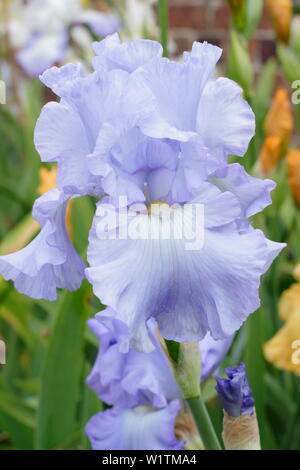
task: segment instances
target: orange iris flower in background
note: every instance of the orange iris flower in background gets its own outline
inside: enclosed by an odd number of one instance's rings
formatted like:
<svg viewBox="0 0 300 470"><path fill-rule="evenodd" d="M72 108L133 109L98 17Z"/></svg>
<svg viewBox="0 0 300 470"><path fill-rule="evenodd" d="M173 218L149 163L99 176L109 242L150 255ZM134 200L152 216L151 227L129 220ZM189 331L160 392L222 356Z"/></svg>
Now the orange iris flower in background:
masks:
<svg viewBox="0 0 300 470"><path fill-rule="evenodd" d="M266 6L272 20L274 30L278 39L283 42L287 43L289 39L293 14L293 4L291 0L266 0Z"/></svg>
<svg viewBox="0 0 300 470"><path fill-rule="evenodd" d="M286 89L279 87L276 92L270 109L267 114L264 124L265 138L259 157L261 170L263 174L268 174L277 166L281 157L287 152L288 146L294 130L294 117L292 111L289 95Z"/></svg>

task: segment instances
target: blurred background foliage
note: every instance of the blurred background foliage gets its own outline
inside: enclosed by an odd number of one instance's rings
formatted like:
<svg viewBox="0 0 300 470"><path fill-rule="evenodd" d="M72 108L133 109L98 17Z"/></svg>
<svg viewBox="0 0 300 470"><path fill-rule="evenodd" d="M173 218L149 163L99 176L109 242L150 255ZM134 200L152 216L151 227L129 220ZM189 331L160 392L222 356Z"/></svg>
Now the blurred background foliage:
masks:
<svg viewBox="0 0 300 470"><path fill-rule="evenodd" d="M263 279L261 290L262 307L251 316L239 332L222 366L235 365L243 359L246 363L249 379L254 395L264 449L300 449L300 365L292 373L284 364L278 367L264 358L264 344L277 334L284 322L278 314L278 304L282 293L297 281L297 264L300 260L300 152L298 152L300 123L300 105L292 103L291 96L300 86L295 81L300 79L300 4L286 0L228 0L231 11L231 28L227 31L229 42L226 63L218 72L237 81L241 86L256 115L257 131L244 158L237 160L254 176L271 178L278 184L273 194L273 204L255 217L254 225L264 230L268 238L289 244ZM83 431L87 420L101 408L101 404L93 392L86 387L85 380L97 353L97 342L86 326L86 320L102 308L86 281L77 293L60 292L57 302L36 301L19 294L11 284L0 278L0 336L7 345L7 364L0 366L0 449L88 449L89 445ZM12 51L2 36L1 48L1 78L7 80L7 104L0 107L0 254L12 252L26 245L40 229L31 216L31 209L35 199L51 182L53 167L44 165L42 173L40 160L33 143L33 130L42 105L50 99L54 99L37 80L28 77L17 67ZM168 41L168 28L167 1L136 0L132 2L107 0L107 2L95 2L94 6L111 9L122 17L123 24L122 37L161 37L166 52L175 49L172 40ZM250 43L265 7L273 23L277 57L267 60L259 70L255 70L249 53ZM82 198L73 202L68 214L69 233L79 253L85 258L88 234L96 203L90 198ZM205 385L204 393L213 422L221 435L222 414L214 389L214 380L210 378ZM137 13L136 8L144 8L152 15ZM300 308L300 295L295 301ZM300 330L294 334L300 339Z"/></svg>

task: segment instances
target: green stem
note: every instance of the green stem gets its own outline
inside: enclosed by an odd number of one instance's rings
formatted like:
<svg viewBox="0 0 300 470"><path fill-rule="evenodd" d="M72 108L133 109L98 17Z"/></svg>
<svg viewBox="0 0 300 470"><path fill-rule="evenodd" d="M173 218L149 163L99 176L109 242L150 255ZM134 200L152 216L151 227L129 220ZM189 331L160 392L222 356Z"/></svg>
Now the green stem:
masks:
<svg viewBox="0 0 300 470"><path fill-rule="evenodd" d="M191 412L198 429L200 435L206 450L221 450L221 447L217 437L215 431L204 403L201 397L193 397L186 400Z"/></svg>
<svg viewBox="0 0 300 470"><path fill-rule="evenodd" d="M158 13L159 17L160 33L160 40L163 47L163 52L165 57L168 57L168 37L169 23L168 4L168 0L158 0Z"/></svg>

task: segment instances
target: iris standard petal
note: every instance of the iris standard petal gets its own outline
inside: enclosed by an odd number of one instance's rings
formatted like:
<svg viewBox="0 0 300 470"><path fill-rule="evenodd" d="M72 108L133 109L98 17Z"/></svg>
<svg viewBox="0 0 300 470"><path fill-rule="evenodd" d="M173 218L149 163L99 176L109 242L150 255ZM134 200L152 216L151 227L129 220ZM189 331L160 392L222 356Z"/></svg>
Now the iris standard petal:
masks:
<svg viewBox="0 0 300 470"><path fill-rule="evenodd" d="M138 39L122 44L117 33L99 42L95 42L93 45L94 50L97 54L93 61L95 70L106 70L121 69L131 73L141 66L152 60L152 59L162 57L162 46L156 41L142 39Z"/></svg>
<svg viewBox="0 0 300 470"><path fill-rule="evenodd" d="M185 52L183 57L185 62L193 60L200 60L204 66L208 66L211 74L211 69L215 66L221 57L222 53L222 49L214 45L207 43L205 40L203 43L197 42L193 43L191 52Z"/></svg>
<svg viewBox="0 0 300 470"><path fill-rule="evenodd" d="M197 131L202 138L204 143L209 149L217 154L223 153L225 157L231 154L243 157L255 132L255 116L248 103L241 97L242 89L234 82L226 78L219 78L216 80L210 80L206 85L201 96L197 113Z"/></svg>
<svg viewBox="0 0 300 470"><path fill-rule="evenodd" d="M141 67L135 72L135 76L139 83L147 86L151 91L156 100L158 111L163 119L170 125L179 130L192 133L196 131L196 120L198 107L202 93L207 81L214 69L216 62L214 56L206 54L189 61L178 63L165 58L155 59Z"/></svg>
<svg viewBox="0 0 300 470"><path fill-rule="evenodd" d="M151 100L141 104L142 113L133 113L133 106L129 106L130 112L113 122L105 123L100 130L94 152L88 156L88 166L92 174L103 177L103 189L112 199L117 206L119 196L126 196L129 203L145 200L144 188L146 184L148 195L151 201L165 201L169 203L184 203L190 200L196 193L202 183L218 168L222 166L219 161L210 154L199 137L192 138L188 143L167 139L157 139L146 137L140 128L151 113Z"/></svg>
<svg viewBox="0 0 300 470"><path fill-rule="evenodd" d="M101 77L96 72L85 79L81 75L81 68L74 65L60 69L53 68L43 75L42 80L64 99L59 103L52 102L45 105L37 122L34 139L36 147L43 161L58 161L58 181L59 187L73 186L80 192L99 196L103 193L100 179L90 174L87 163L87 156L94 151L99 132L103 123L116 117L122 104L121 98L125 90L126 80L126 73L121 71L115 71Z"/></svg>
<svg viewBox="0 0 300 470"><path fill-rule="evenodd" d="M59 187L68 186L75 186L79 188L85 188L89 181L89 175L86 163L86 155L90 153L90 148L87 134L79 114L71 107L63 103L51 102L45 105L37 122L34 139L36 148L40 155L42 161L50 162L53 161L58 162L58 175L57 182Z"/></svg>

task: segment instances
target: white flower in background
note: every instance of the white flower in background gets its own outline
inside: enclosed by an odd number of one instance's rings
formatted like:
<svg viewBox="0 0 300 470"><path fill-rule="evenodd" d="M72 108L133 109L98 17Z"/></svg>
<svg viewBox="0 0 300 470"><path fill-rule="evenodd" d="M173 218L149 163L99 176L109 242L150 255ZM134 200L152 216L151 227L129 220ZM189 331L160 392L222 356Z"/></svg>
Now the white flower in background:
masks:
<svg viewBox="0 0 300 470"><path fill-rule="evenodd" d="M69 37L80 47L87 45L86 31L78 32L78 28L84 29L82 25L88 26L96 36L104 37L116 31L119 27L119 21L115 16L88 8L84 8L80 0L31 0L25 4L22 0L14 0L6 6L6 26L1 28L7 33L12 47L17 50L16 57L18 62L29 75L36 76L57 62L61 62L69 55ZM77 28L77 32L69 34L70 26Z"/></svg>
<svg viewBox="0 0 300 470"><path fill-rule="evenodd" d="M158 29L156 16L153 7L157 0L120 0L114 0L116 7L120 9L125 29L126 36L132 38L145 38L158 39Z"/></svg>

